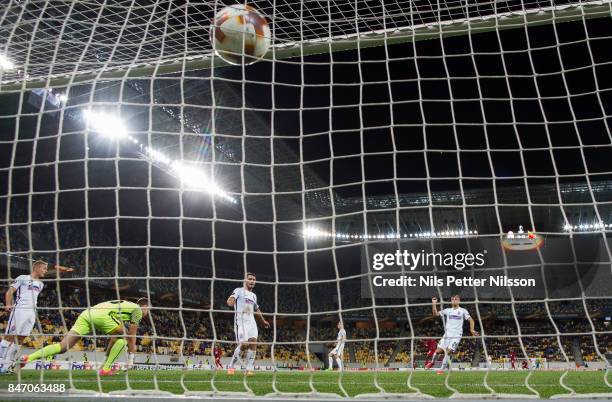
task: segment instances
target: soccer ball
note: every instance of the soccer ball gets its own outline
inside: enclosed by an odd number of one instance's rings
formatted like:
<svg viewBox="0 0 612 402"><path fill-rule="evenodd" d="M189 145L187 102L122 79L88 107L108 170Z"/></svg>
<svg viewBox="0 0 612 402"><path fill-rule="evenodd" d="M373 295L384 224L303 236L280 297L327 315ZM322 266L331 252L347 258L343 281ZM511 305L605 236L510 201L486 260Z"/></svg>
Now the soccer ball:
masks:
<svg viewBox="0 0 612 402"><path fill-rule="evenodd" d="M210 30L211 41L216 54L224 60L231 64L251 64L262 58L269 49L271 41L271 32L267 20L253 7L246 5L235 5L223 8L216 15Z"/></svg>

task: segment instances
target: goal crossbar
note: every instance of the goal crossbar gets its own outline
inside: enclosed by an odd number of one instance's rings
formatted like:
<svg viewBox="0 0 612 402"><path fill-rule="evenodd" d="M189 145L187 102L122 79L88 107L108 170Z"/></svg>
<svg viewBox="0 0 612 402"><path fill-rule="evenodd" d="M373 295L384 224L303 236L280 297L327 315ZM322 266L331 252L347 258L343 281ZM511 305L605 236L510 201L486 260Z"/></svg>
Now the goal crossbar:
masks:
<svg viewBox="0 0 612 402"><path fill-rule="evenodd" d="M340 36L296 42L287 42L274 45L264 58L268 60L279 60L354 49L413 42L439 38L481 33L493 30L505 30L527 26L533 26L612 16L612 1L606 0L559 6L544 7L530 10L497 13L485 16L447 20L434 24L421 24L400 28L386 29ZM76 74L65 74L31 78L27 80L0 80L0 92L12 92L40 88L82 84L94 81L107 81L133 79L228 66L225 61L211 53L200 56L191 56L152 63L145 63L128 66L124 65L109 67L101 71L91 70Z"/></svg>

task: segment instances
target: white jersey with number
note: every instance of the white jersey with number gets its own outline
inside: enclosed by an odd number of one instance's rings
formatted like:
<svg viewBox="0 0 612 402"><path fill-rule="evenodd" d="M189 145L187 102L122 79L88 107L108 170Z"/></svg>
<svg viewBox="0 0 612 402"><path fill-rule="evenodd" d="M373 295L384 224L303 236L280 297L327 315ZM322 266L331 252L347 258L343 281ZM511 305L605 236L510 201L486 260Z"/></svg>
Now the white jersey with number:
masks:
<svg viewBox="0 0 612 402"><path fill-rule="evenodd" d="M461 307L455 308L447 308L440 311L439 314L444 319L445 327L445 337L448 338L456 337L461 338L463 331L463 322L470 319L471 317L468 311Z"/></svg>
<svg viewBox="0 0 612 402"><path fill-rule="evenodd" d="M40 280L32 279L31 275L20 275L11 286L16 289L15 296L14 305L8 320L5 332L6 335L10 335L29 336L36 321L36 313L37 299L44 286Z"/></svg>
<svg viewBox="0 0 612 402"><path fill-rule="evenodd" d="M44 286L41 280L32 279L31 275L22 275L17 277L15 281L11 286L16 289L15 296L15 306L21 309L29 308L34 309L37 305L37 299L39 294L43 289Z"/></svg>
<svg viewBox="0 0 612 402"><path fill-rule="evenodd" d="M346 335L346 331L343 327L343 329L340 329L337 335L337 342L335 347L332 353L337 355L340 356L342 355L345 344Z"/></svg>
<svg viewBox="0 0 612 402"><path fill-rule="evenodd" d="M258 310L257 297L254 293L244 288L236 288L231 295L235 300L235 322L240 324L255 323L254 312Z"/></svg>
<svg viewBox="0 0 612 402"><path fill-rule="evenodd" d="M234 308L235 308L235 326L236 342L244 342L258 337L258 331L255 319L254 314L259 308L257 302L257 296L252 292L243 287L241 288L237 288L233 291L232 296L235 300Z"/></svg>
<svg viewBox="0 0 612 402"><path fill-rule="evenodd" d="M343 347L345 342L346 336L346 330L343 328L344 329L340 329L337 335L337 346L341 346Z"/></svg>

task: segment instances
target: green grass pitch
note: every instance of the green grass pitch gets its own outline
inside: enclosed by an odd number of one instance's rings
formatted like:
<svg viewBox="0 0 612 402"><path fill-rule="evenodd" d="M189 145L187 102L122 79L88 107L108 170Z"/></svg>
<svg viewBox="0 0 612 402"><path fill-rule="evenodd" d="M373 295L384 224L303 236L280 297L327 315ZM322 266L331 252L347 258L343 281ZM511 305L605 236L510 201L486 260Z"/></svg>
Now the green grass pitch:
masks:
<svg viewBox="0 0 612 402"><path fill-rule="evenodd" d="M219 391L248 392L245 383L256 396L274 392L273 381L278 391L292 393L311 392L309 382L316 391L352 397L360 394L381 392L377 386L390 393L406 393L418 391L437 397L449 397L453 392L445 384L446 375L438 375L432 371L417 371L412 374L411 380L412 390L407 386L409 372L300 372L258 372L246 378L241 371L230 377L225 372L164 370L156 372L150 371L133 371L103 378L97 383L95 371L72 371L72 382L74 387L79 389L106 392L126 389L129 381L129 387L135 390L151 390L156 388L178 394L188 391L213 391L213 385ZM496 393L513 394L533 394L524 384L528 371L493 371L488 374L487 383ZM578 393L611 393L612 389L604 383L604 375L610 375L602 371L568 372L563 383ZM485 371L454 371L449 374L448 385L461 393L490 393L484 386ZM560 386L559 380L563 372L557 371L535 371L530 377L528 383L544 399L556 394L568 394L567 390ZM63 383L69 388L69 371L46 371L22 370L20 382L38 384L42 380L46 384ZM0 378L0 390L6 390L9 384L17 384L17 375L5 375Z"/></svg>

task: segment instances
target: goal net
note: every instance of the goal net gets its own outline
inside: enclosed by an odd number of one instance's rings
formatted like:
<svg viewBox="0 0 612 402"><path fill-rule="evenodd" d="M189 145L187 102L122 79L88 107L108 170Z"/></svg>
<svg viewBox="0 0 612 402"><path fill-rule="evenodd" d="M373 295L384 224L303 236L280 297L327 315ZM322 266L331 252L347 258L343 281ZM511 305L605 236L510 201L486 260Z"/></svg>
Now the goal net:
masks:
<svg viewBox="0 0 612 402"><path fill-rule="evenodd" d="M97 375L116 339L98 329L78 340L70 351L27 363L23 370L0 377L0 392L61 384L70 392L154 393L275 396L335 394L346 398L361 395L462 396L584 394L610 395L612 252L612 133L612 30L610 1L403 1L254 1L248 3L267 17L273 42L265 58L250 66L231 66L215 56L209 40L213 15L231 2L159 0L70 1L10 0L0 5L0 261L4 292L19 288L18 276L31 274L34 260L49 262L31 331L18 349L25 356L62 340L82 312L104 301L150 299L150 312L139 321L133 365L108 378ZM227 374L236 346L234 307L227 303L235 289L244 287L247 271L255 275L256 304L271 328L258 321L254 376L247 376L248 353L241 355L233 375ZM3 328L12 335L15 306L0 313ZM519 363L533 360L543 364L512 372L508 362L513 354ZM340 325L346 332L343 353L336 352ZM124 350L112 367L125 369L129 358ZM432 342L445 349L431 358ZM460 317L453 303L467 310ZM442 368L443 382L434 374Z"/></svg>

